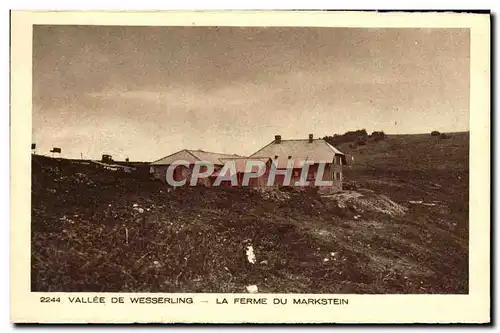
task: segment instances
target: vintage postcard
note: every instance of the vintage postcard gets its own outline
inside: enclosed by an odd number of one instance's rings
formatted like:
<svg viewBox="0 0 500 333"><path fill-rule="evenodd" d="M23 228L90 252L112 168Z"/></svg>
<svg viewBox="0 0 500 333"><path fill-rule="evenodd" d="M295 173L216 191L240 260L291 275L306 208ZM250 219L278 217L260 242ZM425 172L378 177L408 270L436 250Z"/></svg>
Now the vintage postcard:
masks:
<svg viewBox="0 0 500 333"><path fill-rule="evenodd" d="M20 323L488 323L490 319L490 15L465 13L288 12L41 12L15 11L11 13L11 322Z"/></svg>

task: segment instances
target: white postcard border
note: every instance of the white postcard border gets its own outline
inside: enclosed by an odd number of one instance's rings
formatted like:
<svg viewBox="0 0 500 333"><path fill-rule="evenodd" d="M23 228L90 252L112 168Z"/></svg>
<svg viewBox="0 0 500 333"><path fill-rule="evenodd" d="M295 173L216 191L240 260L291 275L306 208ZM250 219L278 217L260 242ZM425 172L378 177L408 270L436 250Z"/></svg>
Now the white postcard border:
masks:
<svg viewBox="0 0 500 333"><path fill-rule="evenodd" d="M75 323L80 322L121 323L139 322L232 323L410 323L481 323L490 321L490 132L490 23L488 15L441 13L312 12L103 12L41 12L13 11L11 17L11 322ZM216 304L217 300L225 297L231 304L235 298L247 298L250 294L186 294L30 293L30 208L31 166L29 146L31 141L32 47L32 28L34 24L142 25L155 26L169 25L224 26L301 26L393 28L397 27L432 28L470 28L471 43L470 98L470 235L469 295L352 295L256 294L251 297L277 298L285 298L289 300L287 305L252 305ZM127 297L139 295L153 297L193 297L194 304L110 304L111 297ZM293 298L348 298L348 305L293 305ZM67 297L106 297L106 304L70 304ZM60 303L40 303L41 296L60 297L65 301Z"/></svg>

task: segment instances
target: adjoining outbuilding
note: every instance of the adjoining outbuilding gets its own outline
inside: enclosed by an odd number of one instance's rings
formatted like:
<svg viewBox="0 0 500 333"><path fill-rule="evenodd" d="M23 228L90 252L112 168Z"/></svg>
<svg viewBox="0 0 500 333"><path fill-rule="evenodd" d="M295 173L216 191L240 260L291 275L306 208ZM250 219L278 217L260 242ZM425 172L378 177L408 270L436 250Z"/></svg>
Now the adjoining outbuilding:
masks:
<svg viewBox="0 0 500 333"><path fill-rule="evenodd" d="M220 160L223 158L237 158L242 156L234 154L228 154L209 152L201 150L192 150L184 149L155 161L150 164L150 173L153 179L157 179L166 182L166 173L169 166L178 164L180 160L188 162L188 166L183 164L176 167L173 172L173 176L174 180L179 181L191 177L194 167L197 162L210 162L214 167L214 172L220 170L225 163ZM200 179L200 185L210 185L208 177L207 179Z"/></svg>

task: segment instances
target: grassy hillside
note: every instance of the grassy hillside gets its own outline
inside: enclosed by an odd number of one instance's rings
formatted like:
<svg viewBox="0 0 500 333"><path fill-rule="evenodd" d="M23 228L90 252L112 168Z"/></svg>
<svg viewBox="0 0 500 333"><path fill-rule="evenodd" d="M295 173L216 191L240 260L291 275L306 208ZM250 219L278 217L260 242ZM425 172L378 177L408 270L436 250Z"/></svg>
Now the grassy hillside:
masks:
<svg viewBox="0 0 500 333"><path fill-rule="evenodd" d="M366 169L386 169L390 171L429 171L460 172L468 170L469 132L461 132L448 134L449 138L443 139L426 134L400 135L387 135L385 139L378 141L368 140L366 145L350 147L350 143L344 143L337 146L344 153L352 154L355 158L355 164L357 168Z"/></svg>
<svg viewBox="0 0 500 333"><path fill-rule="evenodd" d="M338 148L347 154L354 156L354 165L345 168L345 179L359 182L364 187L370 188L382 193L388 193L395 201L422 200L437 200L445 203L455 210L468 210L469 148L469 132L449 133L449 139L434 138L429 134L401 135L388 135L385 140L375 142L368 140L367 145L350 148L348 143L342 145Z"/></svg>
<svg viewBox="0 0 500 333"><path fill-rule="evenodd" d="M468 134L460 133L444 140L425 135L388 136L385 140L353 148L346 144L338 148L355 156L355 163L345 171L347 189L345 197L323 196L313 192L284 191L265 193L246 188L189 188L170 191L161 183L136 179L92 166L37 157L33 161L32 211L32 291L57 291L214 292L245 292L246 285L255 284L263 292L350 293L468 293ZM247 245L253 245L257 261L250 265L245 254Z"/></svg>

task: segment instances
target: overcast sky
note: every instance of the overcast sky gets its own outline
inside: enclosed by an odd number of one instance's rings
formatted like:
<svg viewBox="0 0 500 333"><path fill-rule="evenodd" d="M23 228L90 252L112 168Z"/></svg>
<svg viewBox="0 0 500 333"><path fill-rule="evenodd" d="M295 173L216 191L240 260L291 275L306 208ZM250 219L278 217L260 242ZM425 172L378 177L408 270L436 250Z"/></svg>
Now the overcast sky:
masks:
<svg viewBox="0 0 500 333"><path fill-rule="evenodd" d="M53 147L62 147L63 157L100 158L101 154L108 153L117 159L152 161L184 148L239 154L251 154L273 140L275 134L281 134L283 138L306 138L310 132L317 137L364 128L369 131L382 130L388 133L423 133L433 131L463 131L469 129L469 31L457 29L394 29L181 27L39 26L35 26L33 52L33 142L37 143L38 153L45 154Z"/></svg>

